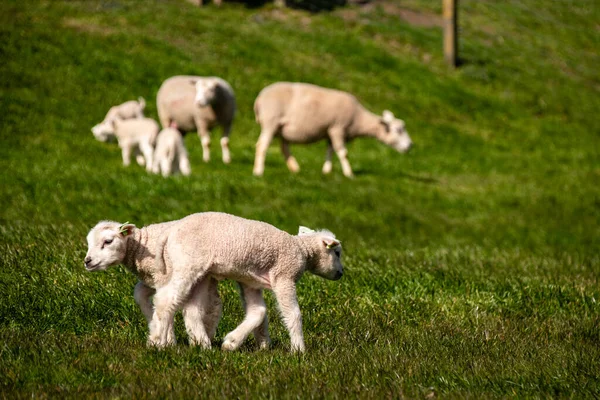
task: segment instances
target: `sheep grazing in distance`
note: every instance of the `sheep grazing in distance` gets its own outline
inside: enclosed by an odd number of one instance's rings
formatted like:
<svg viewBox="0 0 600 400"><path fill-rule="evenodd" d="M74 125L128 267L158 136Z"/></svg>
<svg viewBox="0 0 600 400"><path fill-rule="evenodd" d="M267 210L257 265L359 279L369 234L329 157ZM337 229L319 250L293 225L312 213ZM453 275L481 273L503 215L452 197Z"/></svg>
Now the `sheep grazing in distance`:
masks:
<svg viewBox="0 0 600 400"><path fill-rule="evenodd" d="M113 265L123 264L138 276L145 286L155 289L154 311L150 324L149 344L162 346L173 343L172 331L174 313L183 306L185 315L187 308L202 304L193 311L198 321L207 321L202 312L218 314L212 307L216 302L212 292L206 293L207 288L212 290L212 284L205 282L207 278L236 280L240 286L246 314L242 323L225 337L221 348L227 350L236 350L252 331L261 349L269 346L267 313L262 291L267 288L273 290L285 324L290 334L292 351L305 351L302 330L302 320L296 294L296 284L305 270L330 280L342 278L341 244L329 230L315 232L301 227L298 237L293 236L266 223L246 219L223 213L207 212L190 215L180 220L139 229L130 224L121 225L115 222L101 222L88 233L88 250L84 264L88 270L103 270ZM189 322L188 333L195 343L210 347L210 336L205 329L214 329L213 324ZM136 298L142 309L148 311L148 300L139 298L154 292L138 290Z"/></svg>
<svg viewBox="0 0 600 400"><path fill-rule="evenodd" d="M155 224L139 229L128 223L122 224L109 221L101 221L88 233L87 240L89 249L84 262L87 271L100 271L117 264L122 264L140 279L134 289L134 297L148 323L152 322L153 308L150 298L155 294L157 288L165 285L168 281L167 267L171 267L170 262L163 257L164 239L169 231L178 221ZM222 304L217 289L217 281L211 277L197 283L189 292L182 305L184 321L191 344L210 347L210 341L215 335L222 308ZM170 345L176 343L172 324L167 334L167 341Z"/></svg>
<svg viewBox="0 0 600 400"><path fill-rule="evenodd" d="M132 100L110 108L103 121L92 128L92 131L95 137L100 141L107 141L112 137L114 137L114 130L112 122L116 119L132 119L136 118L139 119L144 118L145 100L140 96L137 101Z"/></svg>
<svg viewBox="0 0 600 400"><path fill-rule="evenodd" d="M161 173L165 177L177 172L180 172L187 177L191 172L187 151L184 144L182 135L177 129L171 128L166 128L159 132L156 142L153 158L153 165L152 172L156 174Z"/></svg>
<svg viewBox="0 0 600 400"><path fill-rule="evenodd" d="M331 157L334 150L339 158L345 176L352 177L353 173L347 158L346 142L358 137L373 137L400 152L406 152L412 147L412 142L406 130L404 121L395 118L393 114L386 109L380 117L364 108L354 96L346 92L304 83L279 82L266 87L257 96L254 106L256 121L261 125L261 133L256 146L256 153L253 173L257 176L263 176L266 152L270 143L275 136L281 136L281 148L290 172L299 172L299 166L296 159L290 154L289 143L311 143L324 139L328 141L326 160L322 169L323 174L331 173L332 167Z"/></svg>
<svg viewBox="0 0 600 400"><path fill-rule="evenodd" d="M221 78L215 77L185 76L174 76L164 81L157 94L157 108L160 122L163 128L175 127L183 134L196 130L202 143L203 153L203 160L207 163L210 159L210 130L217 126L221 126L223 130L220 142L222 150L222 158L224 163L228 164L231 160L229 148L229 137L236 108L236 102L233 90L229 84Z"/></svg>
<svg viewBox="0 0 600 400"><path fill-rule="evenodd" d="M132 150L136 153L136 159L140 165L145 165L148 172L152 172L154 147L159 130L159 126L157 122L150 118L121 120L117 118L112 121L114 133L113 134L117 139L119 146L122 151L122 157L124 166L130 165L130 157ZM140 151L144 157L138 157Z"/></svg>

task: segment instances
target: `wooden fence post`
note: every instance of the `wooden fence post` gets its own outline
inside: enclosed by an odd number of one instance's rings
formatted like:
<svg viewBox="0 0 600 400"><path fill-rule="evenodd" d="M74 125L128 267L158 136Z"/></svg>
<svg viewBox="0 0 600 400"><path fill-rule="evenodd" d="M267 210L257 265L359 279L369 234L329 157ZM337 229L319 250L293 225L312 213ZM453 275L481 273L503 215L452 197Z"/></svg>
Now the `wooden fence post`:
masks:
<svg viewBox="0 0 600 400"><path fill-rule="evenodd" d="M444 56L446 61L450 66L455 67L457 66L458 58L458 20L457 16L458 0L443 0L444 39Z"/></svg>

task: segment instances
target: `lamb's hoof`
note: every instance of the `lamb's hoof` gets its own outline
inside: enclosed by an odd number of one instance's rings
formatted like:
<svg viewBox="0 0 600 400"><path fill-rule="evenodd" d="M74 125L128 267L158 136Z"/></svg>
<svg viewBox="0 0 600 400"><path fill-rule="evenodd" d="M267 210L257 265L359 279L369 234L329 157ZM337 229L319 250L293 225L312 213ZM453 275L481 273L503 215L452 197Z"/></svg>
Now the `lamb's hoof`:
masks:
<svg viewBox="0 0 600 400"><path fill-rule="evenodd" d="M269 349L270 345L270 341L262 341L264 342L259 342L259 349L261 350L265 350Z"/></svg>
<svg viewBox="0 0 600 400"><path fill-rule="evenodd" d="M223 157L223 163L226 164L230 164L231 162L231 158L229 157Z"/></svg>
<svg viewBox="0 0 600 400"><path fill-rule="evenodd" d="M235 351L240 346L236 342L230 339L225 338L225 339L221 347L223 349L221 350L230 351Z"/></svg>

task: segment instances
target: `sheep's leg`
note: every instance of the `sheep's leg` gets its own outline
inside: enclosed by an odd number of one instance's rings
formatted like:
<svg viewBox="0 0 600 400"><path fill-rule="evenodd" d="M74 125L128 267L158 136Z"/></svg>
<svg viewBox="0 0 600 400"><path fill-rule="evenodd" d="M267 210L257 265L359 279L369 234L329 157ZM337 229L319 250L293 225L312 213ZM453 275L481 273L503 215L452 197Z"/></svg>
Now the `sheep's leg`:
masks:
<svg viewBox="0 0 600 400"><path fill-rule="evenodd" d="M295 352L304 352L305 348L302 330L302 319L300 310L296 295L296 291L294 282L289 282L279 282L273 286L273 291L276 297L283 320L290 334L291 342L291 350Z"/></svg>
<svg viewBox="0 0 600 400"><path fill-rule="evenodd" d="M189 160L187 152L186 152L184 148L183 151L180 151L179 156L179 162L178 167L180 172L185 176L189 176L191 173L191 169Z"/></svg>
<svg viewBox="0 0 600 400"><path fill-rule="evenodd" d="M143 155L140 153L139 148L136 148L134 152L137 164L143 167L144 166L146 165L146 161Z"/></svg>
<svg viewBox="0 0 600 400"><path fill-rule="evenodd" d="M262 176L264 172L264 168L266 153L268 149L270 143L275 133L264 129L261 133L256 145L256 150L254 166L253 173L256 176Z"/></svg>
<svg viewBox="0 0 600 400"><path fill-rule="evenodd" d="M349 178L353 177L352 169L349 162L347 158L347 150L345 146L344 139L344 134L343 130L339 129L331 129L329 133L330 138L332 142L332 146L336 153L341 164L344 175Z"/></svg>
<svg viewBox="0 0 600 400"><path fill-rule="evenodd" d="M127 166L131 165L130 164L131 146L127 143L122 146L122 155L123 165L127 167Z"/></svg>
<svg viewBox="0 0 600 400"><path fill-rule="evenodd" d="M203 152L203 162L210 162L210 142L211 142L208 128L205 122L200 118L196 118L196 124L198 135L201 141Z"/></svg>
<svg viewBox="0 0 600 400"><path fill-rule="evenodd" d="M299 172L300 168L295 157L292 156L290 151L289 148L289 142L283 138L281 138L281 149L283 154L286 161L286 164L288 168L292 173L296 173Z"/></svg>
<svg viewBox="0 0 600 400"><path fill-rule="evenodd" d="M256 289L245 286L240 283L240 287L243 287L242 291L245 302L246 315L244 321L235 329L226 335L223 342L222 347L223 350L237 350L249 334L251 332L261 325L265 319L266 315L266 305L263 298L261 289Z"/></svg>
<svg viewBox="0 0 600 400"><path fill-rule="evenodd" d="M333 147L331 143L331 141L329 141L327 146L325 162L322 169L322 173L325 174L329 174L332 170L332 161Z"/></svg>
<svg viewBox="0 0 600 400"><path fill-rule="evenodd" d="M270 339L268 329L268 316L266 312L264 318L261 324L253 330L254 336L257 343L260 349L267 349L270 345ZM248 310L244 288L241 284L238 284L240 291L241 298L245 313L246 315L248 312ZM261 295L262 297L262 290Z"/></svg>
<svg viewBox="0 0 600 400"><path fill-rule="evenodd" d="M139 147L146 161L146 169L149 173L150 172L152 171L153 159L153 154L154 150L151 144L146 142L139 143Z"/></svg>
<svg viewBox="0 0 600 400"><path fill-rule="evenodd" d="M213 278L207 277L195 285L183 308L183 315L186 328L191 344L195 345L199 345L207 349L211 347L211 339L214 335L216 331L216 326L220 317L222 305L218 294L216 281Z"/></svg>
<svg viewBox="0 0 600 400"><path fill-rule="evenodd" d="M231 157L229 147L229 137L231 128L231 124L227 124L227 125L223 127L223 133L220 142L222 150L222 159L225 164L229 164L231 161Z"/></svg>
<svg viewBox="0 0 600 400"><path fill-rule="evenodd" d="M149 323L152 318L153 311L151 302L150 297L155 294L155 289L149 287L140 281L136 285L134 289L134 298L136 302L140 308L148 323Z"/></svg>
<svg viewBox="0 0 600 400"><path fill-rule="evenodd" d="M183 277L172 276L169 284L158 289L154 297L154 312L151 321L149 325L150 331L148 342L149 345L160 347L171 344L175 344L175 338L169 338L169 332L173 327L173 319L175 313L185 301L188 297L194 283Z"/></svg>

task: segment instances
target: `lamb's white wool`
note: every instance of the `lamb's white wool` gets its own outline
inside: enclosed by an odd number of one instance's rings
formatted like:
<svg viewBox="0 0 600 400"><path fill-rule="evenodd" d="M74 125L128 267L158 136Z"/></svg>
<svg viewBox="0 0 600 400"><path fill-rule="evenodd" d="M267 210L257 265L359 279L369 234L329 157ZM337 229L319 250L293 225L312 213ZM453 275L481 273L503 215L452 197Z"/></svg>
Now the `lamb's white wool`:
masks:
<svg viewBox="0 0 600 400"><path fill-rule="evenodd" d="M114 128L112 122L116 119L131 119L136 118L140 119L145 117L143 113L146 104L143 98L139 97L137 101L132 100L110 108L103 121L92 128L92 131L97 140L106 142L107 141L114 137Z"/></svg>
<svg viewBox="0 0 600 400"><path fill-rule="evenodd" d="M173 128L164 128L159 134L156 141L156 145L153 157L153 167L152 171L157 174L160 173L165 177L178 172L180 172L187 177L191 172L187 151L185 147L181 133L177 130Z"/></svg>
<svg viewBox="0 0 600 400"><path fill-rule="evenodd" d="M157 288L165 285L168 281L171 271L166 269L172 265L163 256L164 238L170 228L179 221L151 225L140 229L129 223L122 224L111 221L101 221L87 234L88 251L84 263L87 271L102 271L113 265L123 264L140 279L134 290L134 298L149 324L152 320L153 308L150 298L156 293ZM209 277L200 281L191 289L187 298L182 301L183 316L190 343L200 345L206 348L210 348L210 341L215 335L222 308L222 304L218 293L216 280ZM166 343L172 344L176 343L172 323L167 326Z"/></svg>
<svg viewBox="0 0 600 400"><path fill-rule="evenodd" d="M180 307L188 307L190 296L200 298L204 307L194 309L194 315L204 321L203 312L217 313L210 306L216 303L211 295L206 295L200 287L207 278L236 280L240 285L246 313L244 321L224 338L222 348L228 350L237 349L252 331L261 347L267 347L269 343L266 307L262 294L263 289L273 289L284 321L290 333L292 351L304 351L301 314L296 295L296 283L305 270L328 279L336 280L342 277L341 244L330 231L314 232L303 231L296 237L263 222L249 220L227 214L210 212L191 215L178 221L170 222L167 228L162 228L165 224L151 225L140 230L124 225L102 222L92 229L88 237L88 251L85 262L87 270L99 270L122 263L139 275L147 287L157 288L154 298L154 311L150 325L149 342L161 347L171 342L170 335L174 314ZM193 325L193 337L200 343L206 343L208 336L204 329L209 323ZM147 231L154 232L152 241L145 239ZM119 230L126 230L127 234L119 234ZM152 268L142 267L152 263Z"/></svg>
<svg viewBox="0 0 600 400"><path fill-rule="evenodd" d="M156 143L156 139L159 131L158 123L152 119L148 118L122 120L117 118L113 120L114 134L117 139L122 152L123 165L128 166L130 163L130 157L132 150L137 154L142 153L144 162L138 159L138 163L145 165L147 171L152 172L154 147Z"/></svg>
<svg viewBox="0 0 600 400"><path fill-rule="evenodd" d="M193 131L197 131L203 147L203 161L208 162L210 158L210 131L217 126L221 126L223 130L220 142L222 150L223 163L229 163L231 159L228 143L232 124L236 109L236 102L233 90L225 80L217 77L183 76L174 76L164 81L157 94L157 110L162 128L174 127L184 134Z"/></svg>
<svg viewBox="0 0 600 400"><path fill-rule="evenodd" d="M328 143L325 163L321 171L326 174L332 171L331 155L335 151L341 163L344 175L349 177L353 175L347 156L346 142L361 136L373 137L400 152L406 152L412 147L412 142L406 130L404 121L395 118L391 112L387 110L380 116L372 113L363 107L354 96L346 92L303 83L279 82L266 87L259 94L254 105L256 120L261 126L261 133L257 143L253 174L260 176L264 173L264 165L267 149L274 136L281 136L281 146L288 168L293 172L299 172L299 165L289 150L289 143L310 143L325 139Z"/></svg>

